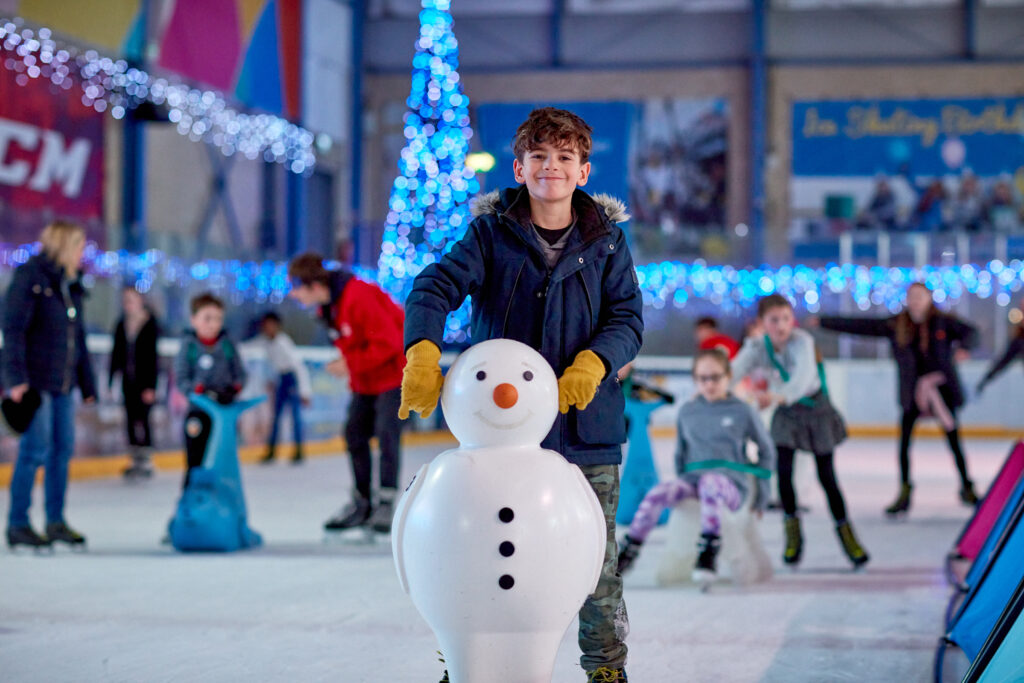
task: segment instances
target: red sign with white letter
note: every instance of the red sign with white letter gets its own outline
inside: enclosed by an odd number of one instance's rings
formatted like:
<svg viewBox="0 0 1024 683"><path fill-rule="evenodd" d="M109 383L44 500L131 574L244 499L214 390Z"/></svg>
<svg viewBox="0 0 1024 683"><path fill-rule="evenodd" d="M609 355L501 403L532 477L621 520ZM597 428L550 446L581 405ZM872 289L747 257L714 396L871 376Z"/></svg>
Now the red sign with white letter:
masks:
<svg viewBox="0 0 1024 683"><path fill-rule="evenodd" d="M0 66L0 219L2 242L13 243L34 241L46 222L56 217L69 218L81 222L87 229L90 238L102 241L103 197L103 114L81 104L78 84L68 90L54 85L47 79L30 79ZM27 82L21 86L17 78Z"/></svg>

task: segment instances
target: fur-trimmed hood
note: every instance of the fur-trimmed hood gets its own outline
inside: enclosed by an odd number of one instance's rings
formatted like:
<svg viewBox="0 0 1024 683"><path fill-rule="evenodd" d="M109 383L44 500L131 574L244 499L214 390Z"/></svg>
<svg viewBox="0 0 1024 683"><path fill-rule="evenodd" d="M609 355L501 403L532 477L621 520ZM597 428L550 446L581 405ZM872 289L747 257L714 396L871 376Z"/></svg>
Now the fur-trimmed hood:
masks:
<svg viewBox="0 0 1024 683"><path fill-rule="evenodd" d="M587 195L578 189L577 192L589 197L595 204L603 210L605 216L613 223L621 223L630 219L625 203L609 194L601 193L593 195ZM499 213L507 207L502 204L502 190L494 190L485 194L479 195L472 200L470 206L472 217L476 218L480 216Z"/></svg>

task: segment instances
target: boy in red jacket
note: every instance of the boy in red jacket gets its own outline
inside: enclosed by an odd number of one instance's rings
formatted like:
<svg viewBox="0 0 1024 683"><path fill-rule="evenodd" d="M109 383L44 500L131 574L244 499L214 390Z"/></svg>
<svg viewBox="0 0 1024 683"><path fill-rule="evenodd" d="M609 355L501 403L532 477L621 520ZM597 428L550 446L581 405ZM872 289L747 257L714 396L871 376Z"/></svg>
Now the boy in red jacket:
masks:
<svg viewBox="0 0 1024 683"><path fill-rule="evenodd" d="M336 531L365 526L379 533L389 533L397 490L400 461L400 439L401 423L397 416L401 398L401 384L405 360L403 341L404 311L376 285L355 278L349 271L328 271L323 265L323 257L315 252L294 257L289 266L289 275L292 285L290 296L306 307L319 306L320 315L342 357L328 364L327 369L333 376L349 378L352 395L344 433L351 459L355 489L351 503L324 524L325 530ZM372 464L370 440L374 435L378 438L380 449L380 487L376 507L372 505Z"/></svg>

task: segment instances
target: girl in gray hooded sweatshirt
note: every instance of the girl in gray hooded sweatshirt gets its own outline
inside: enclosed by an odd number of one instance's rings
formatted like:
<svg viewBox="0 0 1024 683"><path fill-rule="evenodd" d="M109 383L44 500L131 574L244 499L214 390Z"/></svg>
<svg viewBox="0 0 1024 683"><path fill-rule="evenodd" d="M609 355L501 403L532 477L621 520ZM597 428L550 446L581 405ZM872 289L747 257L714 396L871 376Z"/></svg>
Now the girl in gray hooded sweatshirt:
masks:
<svg viewBox="0 0 1024 683"><path fill-rule="evenodd" d="M762 512L768 499L768 480L776 460L776 449L763 424L751 406L732 395L729 390L731 371L727 355L719 348L700 350L694 359L693 376L699 395L683 405L677 418L678 438L676 457L677 479L659 484L649 491L640 505L620 546L618 569L625 572L636 558L643 543L664 509L675 505L686 498L698 498L700 502L701 536L698 542L699 553L693 577L698 582L713 579L716 573L715 561L720 543L720 512L724 506L734 512L753 494L755 510ZM758 447L758 464L753 466L746 454L747 441L753 441ZM757 477L757 491L750 491L750 473Z"/></svg>

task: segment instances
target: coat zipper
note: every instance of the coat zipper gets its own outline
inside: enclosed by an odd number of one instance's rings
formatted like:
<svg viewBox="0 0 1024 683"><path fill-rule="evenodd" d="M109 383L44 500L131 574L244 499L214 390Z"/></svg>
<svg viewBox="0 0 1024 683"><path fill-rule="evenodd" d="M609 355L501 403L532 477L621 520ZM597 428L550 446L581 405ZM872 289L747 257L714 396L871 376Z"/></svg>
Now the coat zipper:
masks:
<svg viewBox="0 0 1024 683"><path fill-rule="evenodd" d="M580 280L583 287L587 303L588 316L591 323L589 327L590 333L592 336L594 332L594 318L592 301L586 281L581 271L577 269L576 273Z"/></svg>
<svg viewBox="0 0 1024 683"><path fill-rule="evenodd" d="M507 337L507 326L510 315L515 292L526 262L524 260L520 267L516 277L511 291L508 296L508 303L504 320L503 322L502 337Z"/></svg>
<svg viewBox="0 0 1024 683"><path fill-rule="evenodd" d="M72 308L67 299L62 283L58 283L58 288L61 293L61 298L65 308L65 315L68 316L67 337L67 357L65 377L62 387L62 394L67 394L70 390L71 379L73 371L71 365L74 357L75 343L74 335L75 337L74 320L70 319L69 312ZM76 310L76 319L77 317L77 308Z"/></svg>

